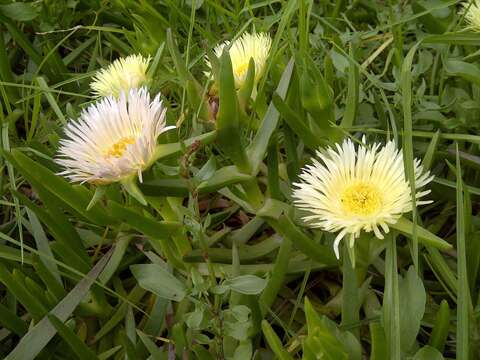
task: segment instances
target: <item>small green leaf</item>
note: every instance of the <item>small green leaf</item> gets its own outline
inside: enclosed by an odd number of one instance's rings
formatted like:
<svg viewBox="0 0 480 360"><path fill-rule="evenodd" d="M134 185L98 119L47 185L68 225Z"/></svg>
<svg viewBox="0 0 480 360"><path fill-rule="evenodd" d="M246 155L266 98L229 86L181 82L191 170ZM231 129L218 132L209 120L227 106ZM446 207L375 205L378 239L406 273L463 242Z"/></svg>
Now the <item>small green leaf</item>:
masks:
<svg viewBox="0 0 480 360"><path fill-rule="evenodd" d="M255 295L261 293L265 287L267 282L266 280L256 276L252 275L242 275L226 280L224 285L230 287L230 289L239 293L249 295Z"/></svg>
<svg viewBox="0 0 480 360"><path fill-rule="evenodd" d="M246 340L241 342L240 342L239 346L236 349L233 356L232 360L238 360L251 359L252 357L252 344L251 340Z"/></svg>
<svg viewBox="0 0 480 360"><path fill-rule="evenodd" d="M106 187L104 186L97 186L95 190L95 192L86 209L88 211L98 202L103 198L106 192Z"/></svg>
<svg viewBox="0 0 480 360"><path fill-rule="evenodd" d="M0 13L9 18L15 21L30 21L34 19L39 15L40 11L40 7L36 6L32 3L16 2L8 4L0 5Z"/></svg>
<svg viewBox="0 0 480 360"><path fill-rule="evenodd" d="M430 346L425 346L419 350L418 351L413 358L413 360L443 360L444 358L440 352L436 349Z"/></svg>
<svg viewBox="0 0 480 360"><path fill-rule="evenodd" d="M450 309L447 301L444 298L440 304L440 307L437 313L435 321L430 338L428 344L433 347L442 352L443 352L445 346L449 331L450 325Z"/></svg>
<svg viewBox="0 0 480 360"><path fill-rule="evenodd" d="M147 201L145 199L143 194L138 187L136 183L136 177L129 177L121 181L121 183L124 189L139 202L143 205L145 206L147 205Z"/></svg>

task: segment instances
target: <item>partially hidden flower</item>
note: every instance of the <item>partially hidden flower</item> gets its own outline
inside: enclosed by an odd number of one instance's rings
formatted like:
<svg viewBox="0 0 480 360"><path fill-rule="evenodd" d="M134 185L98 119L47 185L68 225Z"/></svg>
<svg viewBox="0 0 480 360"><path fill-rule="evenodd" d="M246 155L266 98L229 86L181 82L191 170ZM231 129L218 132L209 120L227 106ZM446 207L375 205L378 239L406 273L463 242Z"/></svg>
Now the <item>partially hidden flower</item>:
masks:
<svg viewBox="0 0 480 360"><path fill-rule="evenodd" d="M310 213L303 218L311 227L331 232L338 232L334 242L335 255L339 258L339 243L344 237L348 237L350 247L354 246L354 241L362 231L373 232L377 238L383 239L383 233L389 233L389 225L395 224L403 214L412 210L412 201L411 188L405 174L403 156L392 140L384 146L376 142L368 149L365 142L356 148L352 141L349 139L333 148L320 149L316 154L319 159L313 159L312 164L306 166L300 176L301 181L294 184L295 188L293 192L294 202L297 207ZM419 160L414 159L415 189L423 187L434 178L424 169ZM432 202L419 199L428 194L431 190L417 191L415 195L417 206Z"/></svg>
<svg viewBox="0 0 480 360"><path fill-rule="evenodd" d="M99 70L94 77L93 81L90 85L95 95L103 97L112 95L113 96L118 97L122 91L127 92L133 88L138 88L148 84L147 69L151 58L146 58L140 55L131 55L125 58L121 58L116 60L106 68Z"/></svg>
<svg viewBox="0 0 480 360"><path fill-rule="evenodd" d="M77 121L70 121L66 127L65 138L60 141L59 154L55 161L66 169L59 174L64 176L73 182L88 182L98 184L105 184L119 181L137 175L141 181L142 171L149 167L154 160L154 156L157 144L157 139L160 134L175 127L166 125L165 121L166 111L158 94L151 102L150 96L146 88L131 89L128 94L121 92L119 98L107 97L83 111Z"/></svg>
<svg viewBox="0 0 480 360"><path fill-rule="evenodd" d="M272 42L271 37L265 33L245 33L240 37L232 42L226 41L216 46L214 50L215 55L220 58L225 47L227 48L231 59L235 85L237 89L241 88L245 81L247 76L250 59L253 59L255 66L255 76L254 83L256 84L263 75L265 69L265 65L269 54ZM211 67L210 63L207 59L207 66Z"/></svg>
<svg viewBox="0 0 480 360"><path fill-rule="evenodd" d="M475 0L471 1L467 1L461 4L463 8L460 13L463 14L468 25L468 28L476 32L480 32L480 0Z"/></svg>

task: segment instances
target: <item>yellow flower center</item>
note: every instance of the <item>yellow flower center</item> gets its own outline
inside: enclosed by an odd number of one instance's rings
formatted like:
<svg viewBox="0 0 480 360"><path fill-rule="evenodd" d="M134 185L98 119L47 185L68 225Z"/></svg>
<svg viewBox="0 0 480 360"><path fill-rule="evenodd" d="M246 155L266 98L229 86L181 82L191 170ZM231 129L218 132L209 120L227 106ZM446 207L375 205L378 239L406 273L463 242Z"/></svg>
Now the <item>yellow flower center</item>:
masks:
<svg viewBox="0 0 480 360"><path fill-rule="evenodd" d="M124 137L111 146L108 150L104 152L104 156L107 157L114 157L118 158L122 156L123 155L125 151L127 146L135 143L135 139L132 137Z"/></svg>
<svg viewBox="0 0 480 360"><path fill-rule="evenodd" d="M341 196L341 202L344 211L350 214L360 216L367 216L371 215L377 211L381 205L381 197L377 189L372 185L364 183L358 183L349 186L344 190Z"/></svg>
<svg viewBox="0 0 480 360"><path fill-rule="evenodd" d="M243 63L235 67L234 72L237 77L242 77L248 70L249 63L247 62L245 63Z"/></svg>

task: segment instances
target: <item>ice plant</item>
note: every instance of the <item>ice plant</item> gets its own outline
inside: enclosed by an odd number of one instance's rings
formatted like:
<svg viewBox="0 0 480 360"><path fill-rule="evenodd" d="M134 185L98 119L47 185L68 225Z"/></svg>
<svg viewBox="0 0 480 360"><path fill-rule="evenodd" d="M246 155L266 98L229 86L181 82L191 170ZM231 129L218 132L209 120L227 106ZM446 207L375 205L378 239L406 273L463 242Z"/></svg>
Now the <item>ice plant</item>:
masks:
<svg viewBox="0 0 480 360"><path fill-rule="evenodd" d="M112 95L116 97L123 91L127 92L133 88L138 88L147 84L147 68L151 58L145 58L140 55L131 55L125 58L121 58L116 60L106 68L98 71L94 78L94 80L90 85L95 95L104 97Z"/></svg>
<svg viewBox="0 0 480 360"><path fill-rule="evenodd" d="M107 97L83 111L77 121L69 121L65 131L65 138L60 141L59 154L55 161L66 169L59 174L64 176L73 182L87 182L99 184L105 184L124 180L137 174L141 182L141 172L153 162L158 135L174 127L165 125L166 111L158 94L151 102L150 96L146 88L140 89L131 89L128 94L121 92L119 98Z"/></svg>
<svg viewBox="0 0 480 360"><path fill-rule="evenodd" d="M272 41L270 36L265 33L245 33L239 38L232 42L226 41L216 46L214 52L217 57L221 56L225 47L227 47L231 59L236 89L241 88L245 81L247 76L250 59L253 59L255 64L255 75L254 84L258 83L264 72L266 61L268 57ZM207 59L207 65L211 67L210 63Z"/></svg>
<svg viewBox="0 0 480 360"><path fill-rule="evenodd" d="M297 207L310 213L303 219L313 227L332 232L338 232L334 242L335 255L339 258L339 242L348 235L349 246L353 247L355 238L359 236L362 230L369 232L373 231L376 237L383 239L383 233L389 232L389 224L395 224L403 214L412 210L411 188L405 174L403 156L392 140L384 146L376 142L368 149L365 142L356 148L349 138L334 148L322 149L316 152L318 159L313 159L313 164L306 166L300 176L301 181L294 184L293 196ZM415 188L419 189L432 180L433 176L423 170L419 160L415 159L414 163L415 179ZM419 199L428 194L430 190L416 192L415 197ZM430 203L430 201L416 200L417 205Z"/></svg>
<svg viewBox="0 0 480 360"><path fill-rule="evenodd" d="M480 32L480 0L475 0L471 1L467 1L461 4L463 7L462 12L468 25L468 28L477 32Z"/></svg>

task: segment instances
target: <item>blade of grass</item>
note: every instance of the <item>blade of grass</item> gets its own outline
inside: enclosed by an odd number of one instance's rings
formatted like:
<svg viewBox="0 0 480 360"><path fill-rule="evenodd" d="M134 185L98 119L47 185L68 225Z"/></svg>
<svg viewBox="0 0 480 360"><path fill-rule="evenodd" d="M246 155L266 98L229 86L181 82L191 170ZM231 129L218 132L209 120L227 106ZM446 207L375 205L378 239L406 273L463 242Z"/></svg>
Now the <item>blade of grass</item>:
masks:
<svg viewBox="0 0 480 360"><path fill-rule="evenodd" d="M284 237L276 258L274 266L269 279L267 285L260 296L259 301L263 315L265 315L274 302L283 283L287 272L288 266L288 261L291 255L292 248L292 244L290 240Z"/></svg>
<svg viewBox="0 0 480 360"><path fill-rule="evenodd" d="M393 233L386 237L385 280L385 287L383 303L383 322L387 343L387 347L390 360L401 360L400 341L400 324L399 301L398 276L397 264L396 235Z"/></svg>
<svg viewBox="0 0 480 360"><path fill-rule="evenodd" d="M57 331L52 325L47 317L44 317L39 323L32 328L20 341L17 345L8 355L4 360L33 360L55 335ZM62 321L65 321L83 299L110 258L111 251L106 254L103 257L92 269L70 292L57 306L48 313L54 315Z"/></svg>
<svg viewBox="0 0 480 360"><path fill-rule="evenodd" d="M416 186L415 181L416 177L414 164L413 151L413 140L412 109L412 76L411 69L414 56L419 45L419 42L411 48L403 61L401 73L402 105L404 120L404 126L403 149L406 174L409 182L411 194L412 208L412 218L413 222L412 233L412 242L411 247L413 262L416 270L419 271L417 224L416 195Z"/></svg>
<svg viewBox="0 0 480 360"><path fill-rule="evenodd" d="M83 342L79 338L72 330L59 319L55 315L49 314L51 315L47 315L49 321L55 328L58 333L65 341L70 347L80 360L95 360L98 358L93 351Z"/></svg>
<svg viewBox="0 0 480 360"><path fill-rule="evenodd" d="M456 199L456 207L457 211L456 216L457 240L457 272L458 284L457 307L457 324L456 337L457 341L456 352L456 359L461 360L469 360L469 304L471 304L468 283L467 265L466 261L465 230L465 223L462 174L460 159L458 149L458 144L456 144L456 168L457 176Z"/></svg>
<svg viewBox="0 0 480 360"><path fill-rule="evenodd" d="M57 281L60 285L62 283L61 278L59 274L57 265L53 262L47 260L48 257L53 257L53 254L50 248L48 239L37 217L34 212L27 208L26 211L30 222L37 248L40 253L44 253L47 257L40 257L40 260Z"/></svg>

